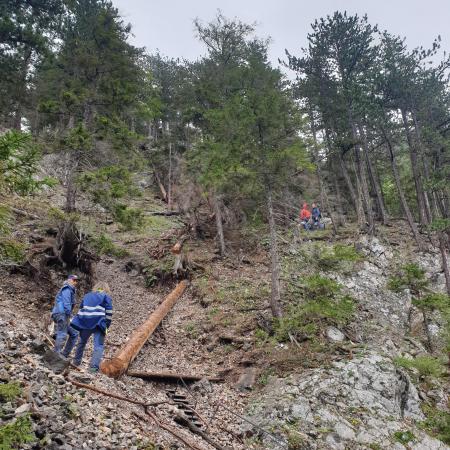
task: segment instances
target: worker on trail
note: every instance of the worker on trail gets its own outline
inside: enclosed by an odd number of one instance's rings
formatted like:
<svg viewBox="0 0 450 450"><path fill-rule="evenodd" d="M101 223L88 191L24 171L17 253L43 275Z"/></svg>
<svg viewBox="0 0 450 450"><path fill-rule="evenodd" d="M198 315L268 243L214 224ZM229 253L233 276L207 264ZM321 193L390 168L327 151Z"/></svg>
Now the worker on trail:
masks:
<svg viewBox="0 0 450 450"><path fill-rule="evenodd" d="M85 347L92 334L94 346L89 370L92 374L98 372L103 355L105 336L112 320L112 312L113 308L109 285L104 282L98 282L94 287L92 291L85 295L83 298L78 312L72 321L71 326L79 331L80 337L75 353L73 364L79 366L81 363Z"/></svg>
<svg viewBox="0 0 450 450"><path fill-rule="evenodd" d="M78 276L70 274L56 296L55 304L52 310L52 319L55 324L56 335L54 351L61 354L65 357L69 355L75 344L78 337L78 332L70 326L70 320L75 304L75 298L76 288L78 281Z"/></svg>
<svg viewBox="0 0 450 450"><path fill-rule="evenodd" d="M308 204L305 202L300 213L300 220L305 230L309 230L310 226L311 213L308 208Z"/></svg>

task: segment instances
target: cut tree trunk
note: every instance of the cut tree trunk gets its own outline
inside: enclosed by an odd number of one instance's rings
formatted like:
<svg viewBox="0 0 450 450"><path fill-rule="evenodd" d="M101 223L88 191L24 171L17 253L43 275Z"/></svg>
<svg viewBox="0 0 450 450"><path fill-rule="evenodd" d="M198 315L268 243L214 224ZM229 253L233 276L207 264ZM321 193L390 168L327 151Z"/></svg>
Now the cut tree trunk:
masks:
<svg viewBox="0 0 450 450"><path fill-rule="evenodd" d="M188 285L187 281L183 279L176 287L164 300L142 325L135 330L123 348L119 351L115 357L110 360L103 361L101 365L101 371L108 376L115 378L119 377L126 372L130 364L134 360L145 343L171 309L175 303L181 296Z"/></svg>
<svg viewBox="0 0 450 450"><path fill-rule="evenodd" d="M126 375L132 377L155 380L160 381L165 381L178 382L181 380L187 382L192 382L199 381L205 379L212 382L220 382L224 381L223 378L217 377L211 377L205 376L180 373L169 372L165 371L161 372L147 372L131 371L127 371Z"/></svg>
<svg viewBox="0 0 450 450"><path fill-rule="evenodd" d="M280 271L278 257L278 251L275 220L273 208L272 191L270 186L267 191L267 202L270 236L271 271L271 298L270 305L273 317L278 318L282 317L280 286Z"/></svg>

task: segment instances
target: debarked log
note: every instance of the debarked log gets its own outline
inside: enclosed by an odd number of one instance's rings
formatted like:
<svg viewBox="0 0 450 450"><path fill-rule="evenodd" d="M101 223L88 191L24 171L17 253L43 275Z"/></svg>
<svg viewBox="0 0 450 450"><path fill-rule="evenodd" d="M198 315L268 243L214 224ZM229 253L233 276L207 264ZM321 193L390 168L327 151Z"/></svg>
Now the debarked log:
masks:
<svg viewBox="0 0 450 450"><path fill-rule="evenodd" d="M183 279L148 318L147 320L134 331L123 348L110 360L103 361L100 368L103 373L110 377L117 378L127 371L130 364L134 360L145 343L171 309L175 303L185 290L188 285L187 281Z"/></svg>
<svg viewBox="0 0 450 450"><path fill-rule="evenodd" d="M170 371L155 372L127 371L126 375L139 378L156 380L165 381L171 381L176 382L182 380L185 382L193 382L202 380L206 380L212 382L221 382L225 379L218 377L212 377L204 376L181 373L169 372Z"/></svg>

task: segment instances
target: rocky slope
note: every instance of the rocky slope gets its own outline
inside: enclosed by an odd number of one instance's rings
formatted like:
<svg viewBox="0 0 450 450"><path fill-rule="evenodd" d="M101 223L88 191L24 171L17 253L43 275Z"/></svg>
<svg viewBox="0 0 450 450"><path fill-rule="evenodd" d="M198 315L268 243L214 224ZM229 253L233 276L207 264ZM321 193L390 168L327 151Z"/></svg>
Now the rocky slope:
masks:
<svg viewBox="0 0 450 450"><path fill-rule="evenodd" d="M392 269L405 261L417 261L425 268L433 289L440 292L445 286L437 258L431 253L417 254L400 229L381 229L377 238L356 237L350 228L336 242L356 248L362 259L340 270L328 270L324 275L339 282L356 301L356 309L351 321L344 327L327 327L319 337L319 342L276 342L272 339L261 341L261 330L266 329L269 317L268 302L270 276L264 239L256 232L225 260L216 258L213 240L189 239L185 245L199 269L192 273L191 286L142 350L131 368L138 370L172 370L204 375L222 375L226 382L218 384L204 381L191 385L150 382L125 376L117 382L100 375L84 381L113 393L160 404L153 409L161 420L201 449L215 448L173 420L180 408L167 396L173 391L187 399L203 429L219 446L236 449L344 449L385 448L444 449L446 445L428 434L434 428L422 426L430 407L447 412L447 378L426 377L398 366L393 360L398 356L409 358L426 354L421 314L411 306L411 294L407 292L396 294L385 288ZM52 271L53 288L42 280L34 280L5 268L0 272L0 383L18 381L23 391L13 400L0 400L0 426L11 424L20 416L30 417L34 443L20 444L19 448L118 449L187 448L181 441L147 418L140 407L74 386L66 378L54 374L45 366L41 354L55 287L62 281L63 271ZM170 248L183 225L178 218L149 219L144 229L133 232L123 232L115 224L105 223L104 214L92 212L80 218L83 229L92 235L100 232L108 234L116 245L128 251L124 257L101 255L94 276L111 284L115 317L106 344L106 357L111 357L135 328L158 304L175 284L170 280L148 288L148 269L172 264ZM284 268L285 279L321 272L311 261L317 251L316 235L310 234L299 241L282 235L283 255L298 263L302 272ZM21 217L16 224L19 235L43 230L40 220ZM138 203L145 212L162 207L146 194ZM438 316L432 318L430 327L438 343L442 322ZM43 197L32 209L39 216L45 216L48 204ZM335 245L325 235L320 238L320 251L326 252ZM48 191L49 202L54 206L58 198ZM71 370L70 377L81 377Z"/></svg>

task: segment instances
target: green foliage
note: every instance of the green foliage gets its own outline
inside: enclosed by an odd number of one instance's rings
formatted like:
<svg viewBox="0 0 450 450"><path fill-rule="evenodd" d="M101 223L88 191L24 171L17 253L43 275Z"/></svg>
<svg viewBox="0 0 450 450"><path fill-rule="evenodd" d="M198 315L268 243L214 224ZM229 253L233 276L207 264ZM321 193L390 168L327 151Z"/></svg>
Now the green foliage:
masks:
<svg viewBox="0 0 450 450"><path fill-rule="evenodd" d="M28 415L16 418L18 419L5 425L0 426L0 450L11 450L15 448L21 448L20 445L36 441L36 439L32 429L32 424Z"/></svg>
<svg viewBox="0 0 450 450"><path fill-rule="evenodd" d="M450 232L450 219L448 218L435 218L437 219L433 219L432 223L428 226L431 231L444 232Z"/></svg>
<svg viewBox="0 0 450 450"><path fill-rule="evenodd" d="M324 271L334 271L338 270L343 271L348 271L352 269L356 263L364 258L356 250L354 246L337 243L331 247L327 245L315 244L312 248L311 254L305 255L309 262Z"/></svg>
<svg viewBox="0 0 450 450"><path fill-rule="evenodd" d="M22 390L19 383L17 382L10 382L8 383L0 384L0 400L4 402L9 401L11 401L21 395L22 391Z"/></svg>
<svg viewBox="0 0 450 450"><path fill-rule="evenodd" d="M23 262L25 258L25 250L26 246L22 243L13 239L5 238L0 236L0 262L7 263L9 262L19 264Z"/></svg>
<svg viewBox="0 0 450 450"><path fill-rule="evenodd" d="M138 191L133 185L131 174L129 170L121 166L107 166L94 171L86 172L80 177L80 183L84 191L89 193L94 202L110 210L112 209L115 201L129 195L138 195Z"/></svg>
<svg viewBox="0 0 450 450"><path fill-rule="evenodd" d="M423 296L424 297L417 298L413 300L413 304L417 307L423 310L427 310L431 311L433 310L437 310L441 312L447 312L450 308L450 298L447 294L437 293L430 293Z"/></svg>
<svg viewBox="0 0 450 450"><path fill-rule="evenodd" d="M0 206L0 263L7 263L20 264L25 258L25 250L26 246L21 242L16 240L11 237L11 227L13 222L13 218L8 207Z"/></svg>
<svg viewBox="0 0 450 450"><path fill-rule="evenodd" d="M406 289L410 289L415 296L428 286L428 281L425 276L425 270L420 267L414 263L407 263L400 268L395 275L392 276L388 282L388 288L395 292L400 292Z"/></svg>
<svg viewBox="0 0 450 450"><path fill-rule="evenodd" d="M110 237L103 233L97 236L92 236L88 239L90 244L99 255L104 254L112 256L115 256L119 258L126 256L128 253L126 249L120 247L115 245Z"/></svg>
<svg viewBox="0 0 450 450"><path fill-rule="evenodd" d="M173 259L169 256L158 260L150 260L146 267L142 271L144 274L146 287L151 287L155 285L160 281L163 281L172 277L173 271Z"/></svg>
<svg viewBox="0 0 450 450"><path fill-rule="evenodd" d="M304 286L306 297L319 298L334 298L341 290L341 285L337 282L329 278L324 277L320 275L313 275L306 278Z"/></svg>
<svg viewBox="0 0 450 450"><path fill-rule="evenodd" d="M34 177L37 169L37 165L39 158L39 153L36 146L32 143L31 134L23 133L14 130L6 133L0 136L0 188L8 191L17 193L22 195L30 193L40 188L43 184L47 184L46 180L42 181L37 181Z"/></svg>
<svg viewBox="0 0 450 450"><path fill-rule="evenodd" d="M302 339L314 337L322 326L329 324L333 325L342 326L348 323L354 314L355 306L355 302L351 297L341 294L341 286L333 280L317 275L313 275L305 280L303 287L303 300L300 304L290 305L286 312L285 316L278 320L275 335L276 339L280 341L285 341L289 340L290 335Z"/></svg>
<svg viewBox="0 0 450 450"><path fill-rule="evenodd" d="M79 123L73 128L69 130L67 134L62 140L62 146L72 151L79 152L86 152L92 149L93 144L92 135L83 123Z"/></svg>
<svg viewBox="0 0 450 450"><path fill-rule="evenodd" d="M129 207L123 204L117 204L114 208L113 212L113 216L115 220L119 222L125 230L134 230L139 229L143 226L144 222L144 215L142 209Z"/></svg>
<svg viewBox="0 0 450 450"><path fill-rule="evenodd" d="M197 339L199 335L199 331L196 324L193 322L189 322L191 323L186 324L184 328L186 332L191 339Z"/></svg>
<svg viewBox="0 0 450 450"><path fill-rule="evenodd" d="M254 333L256 345L258 346L262 346L266 344L270 340L270 336L268 332L260 328L257 328Z"/></svg>
<svg viewBox="0 0 450 450"><path fill-rule="evenodd" d="M262 386L266 386L268 383L270 377L275 375L276 373L274 369L270 367L265 369L261 372L261 373L258 379L258 384L260 384Z"/></svg>
<svg viewBox="0 0 450 450"><path fill-rule="evenodd" d="M421 427L429 433L445 443L450 445L450 414L448 411L444 411L428 406L424 406L424 412L426 416L426 420L422 422Z"/></svg>
<svg viewBox="0 0 450 450"><path fill-rule="evenodd" d="M399 431L395 432L393 436L394 440L402 444L407 444L410 442L414 441L416 438L414 434L411 431L408 430L404 431Z"/></svg>
<svg viewBox="0 0 450 450"><path fill-rule="evenodd" d="M444 371L444 366L440 360L431 356L420 356L413 359L410 359L402 357L398 357L394 359L394 363L399 366L408 369L416 369L420 376L428 376L439 377L443 375Z"/></svg>

